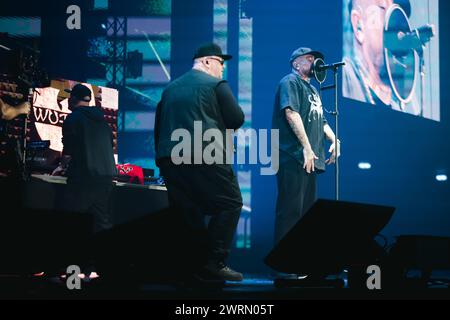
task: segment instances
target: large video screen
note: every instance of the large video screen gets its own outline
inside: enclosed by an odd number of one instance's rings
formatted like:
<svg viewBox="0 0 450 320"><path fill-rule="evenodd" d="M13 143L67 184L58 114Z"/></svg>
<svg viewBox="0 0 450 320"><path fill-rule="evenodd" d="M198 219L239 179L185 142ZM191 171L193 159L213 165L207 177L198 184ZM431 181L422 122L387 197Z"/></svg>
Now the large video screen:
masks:
<svg viewBox="0 0 450 320"><path fill-rule="evenodd" d="M343 96L352 99L373 105L389 107L395 110L437 121L440 121L439 44L439 0L343 0L343 58L346 64L343 70Z"/></svg>

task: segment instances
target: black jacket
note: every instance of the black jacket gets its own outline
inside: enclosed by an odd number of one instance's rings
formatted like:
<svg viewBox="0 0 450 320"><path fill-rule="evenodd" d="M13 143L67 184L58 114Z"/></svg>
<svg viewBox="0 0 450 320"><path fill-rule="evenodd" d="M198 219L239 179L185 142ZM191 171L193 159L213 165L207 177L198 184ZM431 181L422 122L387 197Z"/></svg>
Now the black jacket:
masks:
<svg viewBox="0 0 450 320"><path fill-rule="evenodd" d="M157 108L155 122L155 139L156 159L170 158L172 149L180 142L175 141L171 141L171 136L174 130L179 129L186 129L194 138L194 122L199 120L202 124L202 133L209 129L217 129L221 131L224 139L226 139L226 129L238 129L244 124L244 113L237 103L227 82L211 76L206 73L193 69L171 83L164 91ZM208 143L203 143L203 150Z"/></svg>
<svg viewBox="0 0 450 320"><path fill-rule="evenodd" d="M103 111L97 107L77 107L73 111L65 120L63 126L63 136L62 140L64 146L63 155L70 155L71 159L67 173L69 182L102 182L111 181L111 178L116 175L116 170L113 149L113 141L112 130L104 118Z"/></svg>

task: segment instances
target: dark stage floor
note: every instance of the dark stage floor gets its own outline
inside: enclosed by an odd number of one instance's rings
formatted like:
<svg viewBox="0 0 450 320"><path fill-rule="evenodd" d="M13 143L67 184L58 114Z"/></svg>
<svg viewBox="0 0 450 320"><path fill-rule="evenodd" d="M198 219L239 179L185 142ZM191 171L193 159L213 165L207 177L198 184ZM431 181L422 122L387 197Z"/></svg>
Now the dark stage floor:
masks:
<svg viewBox="0 0 450 320"><path fill-rule="evenodd" d="M268 302L273 301L276 305L285 301L319 299L450 299L450 289L446 283L437 281L430 285L426 289L412 282L409 287L395 290L382 289L377 291L359 290L348 288L316 287L312 286L283 288L277 288L272 280L265 276L251 275L246 275L245 281L239 283L227 282L224 286L191 284L175 285L128 282L124 276L120 280L106 283L100 279L92 281L83 281L81 290L68 290L65 283L59 280L42 277L25 278L9 276L0 276L0 298L5 299L132 299L159 300L219 301L223 300L232 301L245 301L260 300Z"/></svg>

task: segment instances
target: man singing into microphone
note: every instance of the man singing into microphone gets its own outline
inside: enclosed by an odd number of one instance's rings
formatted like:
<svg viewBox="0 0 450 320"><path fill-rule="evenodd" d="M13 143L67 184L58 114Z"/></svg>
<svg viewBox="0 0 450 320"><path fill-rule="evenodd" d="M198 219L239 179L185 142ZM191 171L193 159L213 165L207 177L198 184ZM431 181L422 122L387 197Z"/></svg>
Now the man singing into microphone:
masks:
<svg viewBox="0 0 450 320"><path fill-rule="evenodd" d="M338 157L340 147L335 145L335 135L324 117L321 99L317 90L310 83L314 60L318 58L324 58L322 53L306 48L299 48L292 53L290 60L292 72L281 80L278 86L275 99L272 128L279 130L280 166L277 176L278 196L276 208L275 231L275 243L279 242L313 204L316 197L316 184L317 174L324 172L326 164L334 163L336 158L336 151ZM329 149L330 156L326 161L324 145L326 137L332 145Z"/></svg>

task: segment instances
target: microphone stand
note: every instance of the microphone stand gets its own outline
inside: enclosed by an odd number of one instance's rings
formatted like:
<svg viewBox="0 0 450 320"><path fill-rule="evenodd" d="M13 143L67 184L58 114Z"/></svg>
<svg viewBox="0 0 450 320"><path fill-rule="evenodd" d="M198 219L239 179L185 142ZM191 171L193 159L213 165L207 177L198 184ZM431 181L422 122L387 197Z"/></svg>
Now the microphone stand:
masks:
<svg viewBox="0 0 450 320"><path fill-rule="evenodd" d="M340 174L340 169L338 153L338 148L339 126L339 119L338 96L338 71L341 65L336 64L332 68L334 75L334 81L333 85L326 86L321 89L323 90L334 89L334 111L330 113L335 116L335 142L334 140L336 157L335 160L335 197L338 202L340 195L340 188L339 190L340 182L339 178Z"/></svg>
<svg viewBox="0 0 450 320"><path fill-rule="evenodd" d="M420 107L420 116L423 117L424 108L425 104L425 67L424 48L422 47L417 51L419 58L419 71L421 82L421 90L420 94L421 98Z"/></svg>
<svg viewBox="0 0 450 320"><path fill-rule="evenodd" d="M338 98L338 69L336 66L333 70L334 74L335 97L335 109L334 113L335 117L335 151L336 155L335 162L335 176L336 174L335 181L336 199L338 202L339 198L339 173L340 165L339 167L338 146L339 125Z"/></svg>

